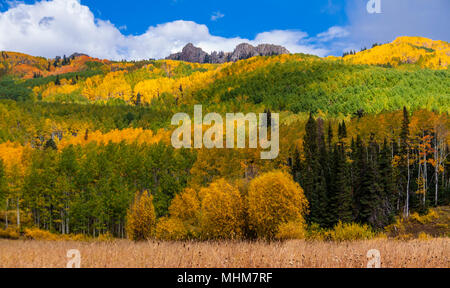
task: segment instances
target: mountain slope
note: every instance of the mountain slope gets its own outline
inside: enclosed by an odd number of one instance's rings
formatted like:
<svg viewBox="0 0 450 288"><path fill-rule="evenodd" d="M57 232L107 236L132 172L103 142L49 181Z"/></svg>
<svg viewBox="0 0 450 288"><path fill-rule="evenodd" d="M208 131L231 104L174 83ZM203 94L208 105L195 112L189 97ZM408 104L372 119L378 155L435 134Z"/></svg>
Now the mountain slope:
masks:
<svg viewBox="0 0 450 288"><path fill-rule="evenodd" d="M68 57L57 57L54 59L47 59L43 57L37 57L21 53L2 51L0 54L0 76L8 75L24 79L37 78L63 74L67 73L78 72L88 69L86 62L110 63L108 60L102 60L90 57L87 55L76 53Z"/></svg>
<svg viewBox="0 0 450 288"><path fill-rule="evenodd" d="M403 64L417 64L420 68L441 69L446 69L450 63L450 43L443 41L435 41L427 38L419 37L400 37L391 43L376 46L371 49L360 52L354 55L350 55L343 57L346 62L356 64L381 65L396 67Z"/></svg>
<svg viewBox="0 0 450 288"><path fill-rule="evenodd" d="M264 106L273 110L297 112L320 111L346 115L358 112L376 113L401 109L405 106L411 110L424 109L446 112L450 111L450 71L445 69L449 62L449 43L416 37L400 37L392 43L378 46L349 56L320 58L315 56L300 54L286 54L275 56L253 57L231 63L215 64L203 64L169 60L126 62L113 62L91 58L85 55L76 55L67 59L52 60L15 53L3 53L3 62L8 68L5 74L17 77L0 78L0 99L26 100L35 99L47 102L78 103L108 103L151 106L161 104L174 107L199 103L236 107L242 104ZM198 56L206 57L203 51L190 45L192 60ZM234 51L246 51L253 48L243 45ZM236 60L248 54L238 52ZM29 68L22 74L18 73L23 66Z"/></svg>

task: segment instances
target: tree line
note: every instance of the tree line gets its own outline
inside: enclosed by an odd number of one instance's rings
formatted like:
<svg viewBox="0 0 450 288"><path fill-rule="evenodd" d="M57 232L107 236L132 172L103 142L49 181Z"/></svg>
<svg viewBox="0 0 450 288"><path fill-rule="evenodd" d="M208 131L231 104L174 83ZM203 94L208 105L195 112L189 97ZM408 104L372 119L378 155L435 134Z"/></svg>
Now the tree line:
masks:
<svg viewBox="0 0 450 288"><path fill-rule="evenodd" d="M370 224L372 227L380 229L390 224L397 215L408 217L413 211L421 213L432 207L449 203L450 182L447 174L449 149L446 138L447 134L445 127L437 125L434 129L422 131L422 135L411 135L409 113L405 107L400 137L392 139L386 139L381 143L376 141L374 135L365 141L359 136L352 138L349 146L345 121L339 124L338 135L334 136L331 124L326 129L326 124L321 119L315 120L312 114L308 121L302 151L296 150L292 162L292 172L294 177L301 185L310 204L309 222L318 224L324 227L332 227L340 221L347 223L354 222Z"/></svg>

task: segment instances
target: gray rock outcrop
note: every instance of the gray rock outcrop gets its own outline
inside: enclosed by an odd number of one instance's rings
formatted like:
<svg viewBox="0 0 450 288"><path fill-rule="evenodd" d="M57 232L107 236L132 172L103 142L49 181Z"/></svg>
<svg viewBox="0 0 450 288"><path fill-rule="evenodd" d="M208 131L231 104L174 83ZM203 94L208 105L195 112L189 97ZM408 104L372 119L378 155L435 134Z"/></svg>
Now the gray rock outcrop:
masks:
<svg viewBox="0 0 450 288"><path fill-rule="evenodd" d="M262 44L255 47L247 43L243 43L238 45L233 52L213 52L210 54L204 52L201 48L195 47L191 42L185 46L181 52L170 55L166 59L183 61L195 63L206 63L221 64L219 63L233 62L257 56L269 56L287 54L291 53L285 48L281 46L269 44Z"/></svg>

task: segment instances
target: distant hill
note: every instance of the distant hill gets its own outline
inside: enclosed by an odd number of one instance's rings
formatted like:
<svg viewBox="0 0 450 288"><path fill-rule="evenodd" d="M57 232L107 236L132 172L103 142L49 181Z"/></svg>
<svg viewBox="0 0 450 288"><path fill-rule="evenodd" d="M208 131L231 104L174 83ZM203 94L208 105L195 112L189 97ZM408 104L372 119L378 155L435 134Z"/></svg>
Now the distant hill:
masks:
<svg viewBox="0 0 450 288"><path fill-rule="evenodd" d="M0 99L24 100L31 99L41 100L46 102L79 103L99 102L104 103L112 102L133 105L152 105L157 101L167 101L175 106L196 103L228 105L241 107L243 102L249 105L262 105L273 110L294 112L322 111L335 115L350 115L356 113L376 113L399 110L405 106L411 110L425 109L442 112L450 111L450 96L449 43L417 37L400 37L390 44L378 45L373 48L341 57L320 57L302 54L291 54L281 46L263 45L256 47L242 43L231 53L207 53L191 44L168 60L122 61L118 62L97 59L81 54L49 59L11 52L2 52L0 56ZM196 62L214 62L214 64ZM216 63L227 60L223 64Z"/></svg>
<svg viewBox="0 0 450 288"><path fill-rule="evenodd" d="M181 52L170 55L165 59L172 60L176 60L195 63L203 63L220 64L228 62L235 62L239 60L248 59L257 56L268 56L290 54L290 53L285 47L268 44L262 44L255 47L246 43L239 44L233 52L213 52L210 54L204 52L201 48L195 47L191 42L185 46Z"/></svg>
<svg viewBox="0 0 450 288"><path fill-rule="evenodd" d="M446 70L450 62L450 43L443 41L437 41L421 37L400 37L391 43L385 44L377 44L373 47L359 52L346 53L344 57L329 56L325 59L340 60L350 64L363 64L387 67L414 66L436 70ZM94 63L102 64L106 70L114 71L136 67L144 67L148 61L119 62L99 59L91 57L85 54L75 53L67 57L59 56L52 59L47 59L43 57L38 57L16 52L0 51L0 77L8 75L24 79L38 78L84 71L90 69L89 63ZM255 47L249 44L243 43L237 46L233 52L213 52L209 54L190 43L185 46L181 52L168 56L165 60L171 60L203 64L223 64L251 58L257 56L289 55L290 53L287 49L281 46L266 44L259 45Z"/></svg>
<svg viewBox="0 0 450 288"><path fill-rule="evenodd" d="M68 57L64 56L62 57L58 56L53 59L47 59L43 57L36 57L21 53L2 51L0 54L0 76L9 75L25 79L45 77L50 76L82 71L86 69L86 62L94 62L107 63L110 61L93 58L85 54L75 53Z"/></svg>
<svg viewBox="0 0 450 288"><path fill-rule="evenodd" d="M427 38L419 37L400 37L391 43L382 45L377 45L371 49L366 50L355 54L343 57L346 62L357 64L382 65L387 66L397 67L403 64L415 64L421 67L419 68L442 69L446 69L450 63L450 43L443 41L435 41ZM336 59L341 57L332 57Z"/></svg>

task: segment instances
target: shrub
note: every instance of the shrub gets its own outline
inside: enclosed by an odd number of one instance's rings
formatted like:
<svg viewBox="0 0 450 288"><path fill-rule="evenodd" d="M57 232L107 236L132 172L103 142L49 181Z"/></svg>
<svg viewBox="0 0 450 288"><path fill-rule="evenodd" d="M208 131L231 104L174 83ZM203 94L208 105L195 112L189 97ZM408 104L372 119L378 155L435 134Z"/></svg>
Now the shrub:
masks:
<svg viewBox="0 0 450 288"><path fill-rule="evenodd" d="M52 241L56 241L61 240L61 237L48 231L41 230L37 228L28 228L24 230L24 237L27 239L33 240Z"/></svg>
<svg viewBox="0 0 450 288"><path fill-rule="evenodd" d="M320 227L320 225L316 223L313 223L308 227L306 237L309 240L319 241L323 241L328 239L331 237L328 237L329 231L326 230Z"/></svg>
<svg viewBox="0 0 450 288"><path fill-rule="evenodd" d="M430 240L434 239L432 238L434 237L424 232L422 232L418 235L418 239L421 240L425 241Z"/></svg>
<svg viewBox="0 0 450 288"><path fill-rule="evenodd" d="M148 191L144 191L141 196L139 192L136 193L134 202L132 206L129 210L127 214L127 223L126 228L128 237L135 241L141 241L149 239L153 236L156 222L156 218L155 211L153 204L153 197Z"/></svg>
<svg viewBox="0 0 450 288"><path fill-rule="evenodd" d="M248 196L248 217L250 228L254 230L259 238L273 239L276 235L281 224L290 222L291 221L304 222L303 215L307 213L308 203L302 188L286 173L279 171L265 173L251 181Z"/></svg>
<svg viewBox="0 0 450 288"><path fill-rule="evenodd" d="M19 239L20 235L18 231L12 228L8 228L4 230L0 229L0 239L4 239L17 240Z"/></svg>
<svg viewBox="0 0 450 288"><path fill-rule="evenodd" d="M431 223L435 220L439 218L439 217L438 213L434 210L431 210L425 215L420 216L417 212L413 213L410 217L411 219L416 221L421 224L427 224Z"/></svg>
<svg viewBox="0 0 450 288"><path fill-rule="evenodd" d="M376 237L377 236L368 225L361 225L354 223L349 223L351 224L339 222L330 233L331 240L339 242L342 241L368 240Z"/></svg>
<svg viewBox="0 0 450 288"><path fill-rule="evenodd" d="M103 233L98 236L96 240L100 242L110 242L114 240L114 236L109 232L105 232L107 233ZM76 237L70 237L71 241L72 240Z"/></svg>
<svg viewBox="0 0 450 288"><path fill-rule="evenodd" d="M163 217L159 221L156 227L156 238L160 240L171 241L177 241L186 240L188 232L181 220L177 218L173 218Z"/></svg>
<svg viewBox="0 0 450 288"><path fill-rule="evenodd" d="M396 237L394 238L397 240L404 241L408 241L414 239L414 235L410 233L408 234L400 234Z"/></svg>
<svg viewBox="0 0 450 288"><path fill-rule="evenodd" d="M213 238L228 239L238 239L243 236L244 220L244 207L241 195L238 189L230 184L225 179L221 179L211 184L208 188L203 188L200 192L202 196L201 211L201 216L200 221L203 237L209 239Z"/></svg>
<svg viewBox="0 0 450 288"><path fill-rule="evenodd" d="M279 240L291 240L304 239L306 236L305 223L300 221L291 221L286 223L282 223L279 227L278 231L275 238Z"/></svg>

